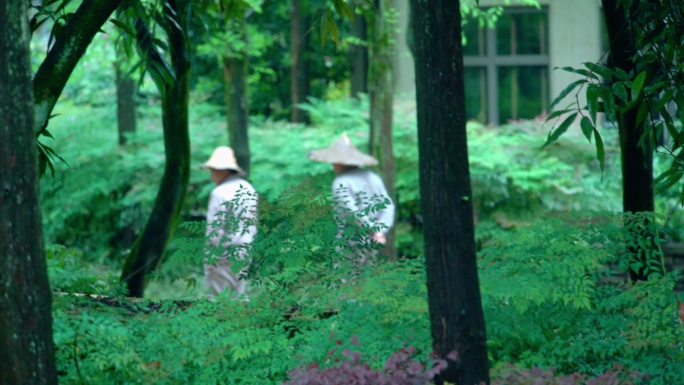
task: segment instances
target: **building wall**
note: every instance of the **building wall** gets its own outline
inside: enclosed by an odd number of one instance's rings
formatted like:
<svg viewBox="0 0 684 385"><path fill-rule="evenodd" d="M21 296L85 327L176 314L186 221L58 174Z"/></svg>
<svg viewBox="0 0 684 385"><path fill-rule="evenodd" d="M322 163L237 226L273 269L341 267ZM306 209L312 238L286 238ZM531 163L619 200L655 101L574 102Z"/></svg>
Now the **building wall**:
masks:
<svg viewBox="0 0 684 385"><path fill-rule="evenodd" d="M415 73L413 57L408 46L408 40L410 31L409 24L409 12L410 14L409 0L395 0L396 8L398 12L398 23L397 27L398 31L395 59L395 93L401 96L412 97L415 92Z"/></svg>
<svg viewBox="0 0 684 385"><path fill-rule="evenodd" d="M599 0L539 0L540 4L548 9L549 31L549 55L550 63L549 74L550 102L568 85L578 78L577 75L555 68L568 66L581 67L583 62L597 62L601 57L601 20L602 14ZM413 59L406 43L407 39L409 16L409 0L397 0L396 5L399 13L397 45L395 72L395 93L403 95L410 95L415 91ZM487 7L504 4L504 0L480 0L480 7ZM570 94L559 106L564 106L571 102L574 96ZM585 99L581 96L580 103L585 104ZM517 2L511 1L511 5L515 6Z"/></svg>
<svg viewBox="0 0 684 385"><path fill-rule="evenodd" d="M554 68L568 66L581 67L583 62L597 62L601 57L601 19L602 15L599 0L549 0L549 31L550 79L551 97L552 101L568 85L579 78L578 75ZM571 95L559 104L560 108L570 102ZM586 98L580 98L580 103L584 106Z"/></svg>

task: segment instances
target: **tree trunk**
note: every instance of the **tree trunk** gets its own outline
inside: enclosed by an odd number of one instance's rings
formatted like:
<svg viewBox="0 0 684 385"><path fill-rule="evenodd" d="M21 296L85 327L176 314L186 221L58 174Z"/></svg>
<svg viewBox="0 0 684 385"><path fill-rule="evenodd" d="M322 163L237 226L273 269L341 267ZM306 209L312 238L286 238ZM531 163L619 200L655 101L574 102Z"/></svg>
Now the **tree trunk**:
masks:
<svg viewBox="0 0 684 385"><path fill-rule="evenodd" d="M443 2L426 0L411 0L415 49L421 204L424 222L425 249L430 318L434 349L443 358L453 351L458 354L456 361L449 359L449 367L438 379L438 383L445 381L462 385L489 383L485 325L481 302L475 249L472 198L467 149L463 59L461 41L460 1Z"/></svg>
<svg viewBox="0 0 684 385"><path fill-rule="evenodd" d="M381 173L390 197L398 207L395 183L396 168L393 150L393 91L394 25L388 21L387 13L393 9L392 0L379 0L376 5L376 10L369 18L368 23L372 25L370 49L371 64L369 77L370 81L370 129L369 152L379 160ZM395 225L387 235L387 240L383 253L391 260L396 260L397 256L395 237Z"/></svg>
<svg viewBox="0 0 684 385"><path fill-rule="evenodd" d="M246 50L239 58L227 57L223 58L224 74L225 96L229 142L235 153L236 159L240 167L249 175L250 170L250 155L248 131L248 118L249 114L247 77L248 73L248 62ZM247 46L247 41L246 20L243 15L238 26Z"/></svg>
<svg viewBox="0 0 684 385"><path fill-rule="evenodd" d="M33 82L35 101L34 113L35 117L35 133L39 133L47 127L49 117L70 75L95 35L123 0L84 0L72 16L68 18L57 37L52 47L38 69Z"/></svg>
<svg viewBox="0 0 684 385"><path fill-rule="evenodd" d="M0 384L57 384L57 379L52 330L51 299L43 242L38 190L38 169L34 129L33 100L29 43L29 34L27 1L21 0L4 0L0 5L0 107L0 190Z"/></svg>
<svg viewBox="0 0 684 385"><path fill-rule="evenodd" d="M165 17L175 22L165 28L168 38L173 76L153 76L162 96L162 118L166 161L161 183L153 209L142 233L135 243L125 263L122 273L122 280L126 281L129 295L135 297L143 297L147 275L160 264L167 244L177 226L189 178L190 148L188 129L188 91L189 61L185 31L187 31L187 9L190 0L165 0ZM141 20L136 24L139 49L148 60L156 62L155 69L159 71L168 68L152 44L152 35Z"/></svg>
<svg viewBox="0 0 684 385"><path fill-rule="evenodd" d="M641 137L644 133L645 127L636 125L638 105L626 110L617 113L621 153L623 188L623 213L654 213L653 161L653 145L649 140L645 140L640 144ZM603 7L610 44L610 65L616 68L620 68L628 73L633 72L635 68L632 58L636 53L635 43L628 19L632 11L624 9L617 0L602 0ZM649 242L641 243L649 246L634 247L628 252L643 266L639 268L630 268L630 277L634 280L641 280L646 279L646 269L647 261L645 255L651 255L660 248L656 243L653 234L638 233L630 223L631 219L626 219L625 223L634 236L640 239L646 237ZM625 104L616 98L616 103Z"/></svg>
<svg viewBox="0 0 684 385"><path fill-rule="evenodd" d="M357 44L352 46L351 53L352 57L351 62L351 97L357 97L361 93L368 93L369 52L367 46ZM368 42L366 18L357 14L354 19L353 30L353 36L364 42Z"/></svg>
<svg viewBox="0 0 684 385"><path fill-rule="evenodd" d="M126 135L135 132L136 128L136 107L134 99L134 95L136 90L136 83L122 68L118 61L115 65L117 100L117 115L118 129L119 145L126 145Z"/></svg>
<svg viewBox="0 0 684 385"><path fill-rule="evenodd" d="M308 64L304 56L308 43L308 39L307 35L304 31L307 18L302 13L301 0L292 0L291 17L291 53L292 57L291 78L291 121L301 123L308 122L308 116L304 110L298 108L298 105L305 102L310 92L310 81L309 77Z"/></svg>

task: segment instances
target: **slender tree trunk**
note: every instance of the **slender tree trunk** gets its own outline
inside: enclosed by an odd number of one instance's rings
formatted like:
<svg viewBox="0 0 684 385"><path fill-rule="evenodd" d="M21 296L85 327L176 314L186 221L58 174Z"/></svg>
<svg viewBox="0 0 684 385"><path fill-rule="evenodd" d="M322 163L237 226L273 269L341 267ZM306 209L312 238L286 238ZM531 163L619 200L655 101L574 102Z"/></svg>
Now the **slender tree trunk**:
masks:
<svg viewBox="0 0 684 385"><path fill-rule="evenodd" d="M237 161L241 168L248 174L250 170L250 153L248 131L248 118L249 114L247 77L248 75L248 59L245 51L240 58L225 57L223 60L224 72L225 97L229 142L235 153ZM240 32L244 39L246 47L247 43L246 21L244 15L239 22Z"/></svg>
<svg viewBox="0 0 684 385"><path fill-rule="evenodd" d="M425 248L430 319L434 349L442 358L455 351L459 356L455 361L450 359L448 369L438 377L438 383L445 381L462 385L472 385L489 382L485 326L481 300L475 250L472 199L467 146L463 56L461 41L460 1L443 2L428 0L411 0L415 49L421 204L424 221Z"/></svg>
<svg viewBox="0 0 684 385"><path fill-rule="evenodd" d="M623 188L623 213L654 213L653 161L653 145L647 139L640 143L645 127L636 125L638 105L617 114L621 152ZM623 70L628 73L633 72L635 68L632 58L636 53L634 38L629 23L629 16L633 10L627 10L615 0L602 0L603 7L610 44L610 65ZM645 234L633 228L631 219L627 217L625 223L632 235L639 239L647 238L648 242L642 244L647 246L635 247L628 251L643 267L630 269L630 276L632 280L645 280L647 274L645 268L647 263L645 255L651 255L660 248L656 243L653 234ZM622 103L618 99L615 103Z"/></svg>
<svg viewBox="0 0 684 385"><path fill-rule="evenodd" d="M38 168L34 129L33 99L29 43L29 34L27 1L22 0L6 0L0 3L0 119L0 384L57 384L52 327L51 300L43 242L41 218L38 195Z"/></svg>
<svg viewBox="0 0 684 385"><path fill-rule="evenodd" d="M70 75L95 35L123 0L83 0L77 10L66 22L52 47L35 75L33 83L35 99L34 113L35 117L35 132L39 133L47 127L49 117Z"/></svg>
<svg viewBox="0 0 684 385"><path fill-rule="evenodd" d="M368 93L368 84L369 58L368 47L363 45L354 45L351 50L352 59L351 60L351 97L357 97L361 93ZM365 43L368 39L366 18L357 14L354 19L353 30L353 36Z"/></svg>
<svg viewBox="0 0 684 385"><path fill-rule="evenodd" d="M305 58L304 54L308 45L308 36L305 32L305 27L307 18L303 14L303 9L301 5L301 0L292 0L291 5L291 53L292 57L291 78L291 99L292 103L291 118L291 122L308 122L307 112L297 107L300 103L304 103L310 92L310 84L308 64Z"/></svg>
<svg viewBox="0 0 684 385"><path fill-rule="evenodd" d="M394 25L388 21L387 13L393 10L392 0L379 0L376 4L376 11L369 17L368 24L372 23L370 51L371 62L370 73L370 129L369 152L379 160L382 176L389 194L398 207L395 183L396 168L393 150L393 91ZM383 253L391 260L396 260L397 256L395 237L395 228L393 227L387 235L387 241Z"/></svg>
<svg viewBox="0 0 684 385"><path fill-rule="evenodd" d="M117 115L118 129L119 145L126 145L126 135L135 132L136 128L136 107L134 99L136 88L136 82L122 68L118 61L115 65L117 100Z"/></svg>
<svg viewBox="0 0 684 385"><path fill-rule="evenodd" d="M143 297L147 275L160 264L167 244L177 226L189 178L190 148L188 129L188 80L190 63L186 38L187 24L186 16L190 0L166 0L164 8L166 18L175 21L166 28L174 76L153 76L162 96L162 118L166 161L163 176L153 209L142 233L135 243L127 259L122 272L122 279L126 282L130 297ZM141 52L150 61L155 61L157 70L168 68L152 44L152 35L141 20L136 25L138 36L138 44Z"/></svg>

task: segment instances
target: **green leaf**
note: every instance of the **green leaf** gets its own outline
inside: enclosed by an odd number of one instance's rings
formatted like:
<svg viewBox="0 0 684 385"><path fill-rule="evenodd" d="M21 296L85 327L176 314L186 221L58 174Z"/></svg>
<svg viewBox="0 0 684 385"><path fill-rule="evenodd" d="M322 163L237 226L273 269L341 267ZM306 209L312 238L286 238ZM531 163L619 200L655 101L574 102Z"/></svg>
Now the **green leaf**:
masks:
<svg viewBox="0 0 684 385"><path fill-rule="evenodd" d="M670 188L680 180L684 174L684 171L679 169L671 168L666 171L657 177L654 182L656 186L657 191L660 193L664 192Z"/></svg>
<svg viewBox="0 0 684 385"><path fill-rule="evenodd" d="M582 84L587 83L587 79L581 79L574 82L569 85L554 99L549 108L551 110L553 109L556 104L557 104L563 99L578 86Z"/></svg>
<svg viewBox="0 0 684 385"><path fill-rule="evenodd" d="M577 112L572 114L565 118L561 124L550 132L546 142L542 147L542 149L554 142L564 133L565 133L570 126L574 121L578 114Z"/></svg>
<svg viewBox="0 0 684 385"><path fill-rule="evenodd" d="M116 19L110 19L109 21L115 26L120 29L123 33L128 35L131 37L135 37L135 33L133 29L128 26L128 25L121 21Z"/></svg>
<svg viewBox="0 0 684 385"><path fill-rule="evenodd" d="M631 87L632 91L632 99L634 100L638 99L639 96L643 88L646 78L646 72L642 71L634 80Z"/></svg>
<svg viewBox="0 0 684 385"><path fill-rule="evenodd" d="M567 109L557 110L552 112L546 119L546 121L549 121L558 117L573 110L574 109L568 108Z"/></svg>
<svg viewBox="0 0 684 385"><path fill-rule="evenodd" d="M599 80L599 77L597 76L592 72L588 70L584 69L579 69L572 67L567 66L565 67L560 68L565 71L578 74L592 79Z"/></svg>
<svg viewBox="0 0 684 385"><path fill-rule="evenodd" d="M321 44L325 45L329 38L330 39L337 44L339 41L339 30L337 25L334 20L332 13L328 11L326 11L321 20Z"/></svg>
<svg viewBox="0 0 684 385"><path fill-rule="evenodd" d="M613 83L612 89L613 93L621 100L624 102L627 102L629 97L625 86L623 82Z"/></svg>
<svg viewBox="0 0 684 385"><path fill-rule="evenodd" d="M599 90L600 90L599 86L594 84L590 84L587 88L586 95L587 99L588 107L592 121L592 122L596 122L596 117L599 110L599 104L598 99L600 94Z"/></svg>
<svg viewBox="0 0 684 385"><path fill-rule="evenodd" d="M645 103L641 103L638 110L636 120L636 125L637 127L642 125L649 114L649 109L647 104Z"/></svg>
<svg viewBox="0 0 684 385"><path fill-rule="evenodd" d="M609 68L605 66L599 64L588 62L584 63L584 64L586 68L604 78L604 80L609 81L613 78L613 74L614 72Z"/></svg>
<svg viewBox="0 0 684 385"><path fill-rule="evenodd" d="M597 158L599 162L601 171L603 172L605 168L605 151L604 146L601 135L600 135L599 131L595 128L594 129L594 134L597 157Z"/></svg>
<svg viewBox="0 0 684 385"><path fill-rule="evenodd" d="M348 19L349 20L353 20L354 18L354 13L353 9L350 5L350 4L343 0L333 0L333 3L336 10L340 15Z"/></svg>
<svg viewBox="0 0 684 385"><path fill-rule="evenodd" d="M653 108L654 111L659 112L665 112L667 111L665 107L672 99L675 91L672 89L667 89L664 94L658 98L657 102Z"/></svg>
<svg viewBox="0 0 684 385"><path fill-rule="evenodd" d="M609 88L605 87L600 87L599 92L600 96L603 101L603 108L604 108L603 112L608 113L612 113L616 112L615 100L612 93Z"/></svg>
<svg viewBox="0 0 684 385"><path fill-rule="evenodd" d="M592 134L595 129L595 128L588 117L584 116L583 116L580 122L580 125L583 133L587 139L591 142L591 140Z"/></svg>

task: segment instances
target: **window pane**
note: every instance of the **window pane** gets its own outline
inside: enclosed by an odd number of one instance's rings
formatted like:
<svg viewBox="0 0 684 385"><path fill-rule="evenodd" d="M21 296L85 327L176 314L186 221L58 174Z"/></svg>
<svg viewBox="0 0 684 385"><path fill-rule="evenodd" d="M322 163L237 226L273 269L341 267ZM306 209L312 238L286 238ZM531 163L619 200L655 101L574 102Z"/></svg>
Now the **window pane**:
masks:
<svg viewBox="0 0 684 385"><path fill-rule="evenodd" d="M487 94L486 71L485 67L471 67L465 69L465 86L466 108L467 120L476 120L486 124L487 114Z"/></svg>
<svg viewBox="0 0 684 385"><path fill-rule="evenodd" d="M497 52L500 55L547 54L548 39L547 26L547 15L544 11L534 12L514 12L510 11L503 14L496 24Z"/></svg>
<svg viewBox="0 0 684 385"><path fill-rule="evenodd" d="M462 32L465 38L465 44L463 48L464 55L469 56L485 56L486 50L485 28L479 26L478 20L468 20L464 26Z"/></svg>
<svg viewBox="0 0 684 385"><path fill-rule="evenodd" d="M498 79L499 93L498 97L499 105L499 115L501 123L509 120L524 119L531 119L545 112L548 107L548 69L544 66L528 66L524 67L498 67Z"/></svg>

